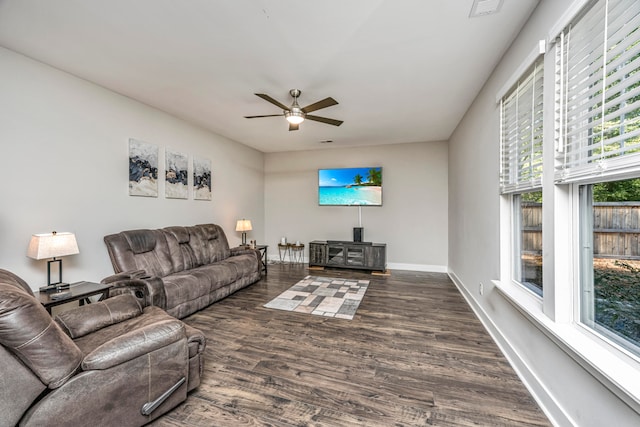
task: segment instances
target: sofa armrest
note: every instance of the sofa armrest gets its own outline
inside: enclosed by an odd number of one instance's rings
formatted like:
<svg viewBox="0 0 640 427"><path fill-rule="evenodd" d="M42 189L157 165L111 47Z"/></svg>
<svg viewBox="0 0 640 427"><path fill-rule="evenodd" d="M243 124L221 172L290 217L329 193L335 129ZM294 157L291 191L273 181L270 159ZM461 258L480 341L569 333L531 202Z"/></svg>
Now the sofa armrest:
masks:
<svg viewBox="0 0 640 427"><path fill-rule="evenodd" d="M239 247L234 247L230 248L230 256L236 256L246 254L251 254L256 256L259 260L261 259L260 252L259 250L248 247L238 246Z"/></svg>
<svg viewBox="0 0 640 427"><path fill-rule="evenodd" d="M121 273L106 278L101 281L103 283L108 283L112 285L109 293L110 297L125 294L133 294L139 300L143 307L150 306L155 306L166 309L166 296L162 279L158 277L151 277L137 274L133 277L120 276L130 273Z"/></svg>
<svg viewBox="0 0 640 427"><path fill-rule="evenodd" d="M135 279L147 276L146 272L143 270L133 270L112 275L105 278L100 283L107 284L114 283L120 281L128 279Z"/></svg>
<svg viewBox="0 0 640 427"><path fill-rule="evenodd" d="M93 370L102 370L107 369L164 347L168 345L183 339L186 347L186 334L184 325L181 321L172 319L157 322L137 329L115 338L103 344L84 357L81 366L84 371Z"/></svg>

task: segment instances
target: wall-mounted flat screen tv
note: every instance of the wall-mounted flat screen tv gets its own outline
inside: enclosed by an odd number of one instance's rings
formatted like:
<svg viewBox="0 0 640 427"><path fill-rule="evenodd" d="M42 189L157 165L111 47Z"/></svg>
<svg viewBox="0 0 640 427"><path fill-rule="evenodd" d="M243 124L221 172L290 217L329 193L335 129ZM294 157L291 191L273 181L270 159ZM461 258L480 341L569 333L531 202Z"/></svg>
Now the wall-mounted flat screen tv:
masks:
<svg viewBox="0 0 640 427"><path fill-rule="evenodd" d="M319 169L318 174L318 193L320 206L382 206L382 167L360 167L358 168Z"/></svg>

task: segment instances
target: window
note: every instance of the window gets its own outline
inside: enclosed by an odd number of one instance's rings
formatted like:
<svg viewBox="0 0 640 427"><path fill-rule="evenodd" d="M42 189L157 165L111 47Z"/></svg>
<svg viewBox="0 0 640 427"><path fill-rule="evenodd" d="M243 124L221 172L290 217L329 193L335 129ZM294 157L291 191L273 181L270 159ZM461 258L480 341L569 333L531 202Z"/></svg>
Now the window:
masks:
<svg viewBox="0 0 640 427"><path fill-rule="evenodd" d="M590 184L580 186L580 211L582 216L580 241L581 251L581 322L596 330L631 351L640 354L640 178L627 180Z"/></svg>
<svg viewBox="0 0 640 427"><path fill-rule="evenodd" d="M542 266L542 191L535 191L512 195L513 204L514 232L513 241L515 259L513 265L513 278L535 293L541 296L543 287Z"/></svg>
<svg viewBox="0 0 640 427"><path fill-rule="evenodd" d="M637 377L640 367L640 192L640 0L575 0L549 32L546 45L531 53L499 92L501 144L500 175L500 280L494 281L495 287L544 333L595 378L640 414L640 389ZM525 105L524 98L537 99L542 89L542 66L538 77L536 61L543 53L546 78L544 86L544 142L542 138L542 99ZM538 218L535 212L543 193L545 197L544 218ZM541 244L546 261L544 266L539 260ZM541 161L544 144L544 181L539 178L543 172ZM544 242L535 235L539 229L545 232ZM540 276L544 267L545 289Z"/></svg>
<svg viewBox="0 0 640 427"><path fill-rule="evenodd" d="M557 184L570 184L577 188L579 236L579 321L597 333L640 355L640 269L637 233L640 229L638 219L640 178L640 2L632 0L601 0L596 2L561 33L556 61L559 65L556 86L558 90L557 109L558 120L555 180Z"/></svg>
<svg viewBox="0 0 640 427"><path fill-rule="evenodd" d="M511 255L512 263L512 278L537 294L542 295L542 186L543 78L543 57L539 57L530 68L501 101L501 193L511 201L512 235Z"/></svg>

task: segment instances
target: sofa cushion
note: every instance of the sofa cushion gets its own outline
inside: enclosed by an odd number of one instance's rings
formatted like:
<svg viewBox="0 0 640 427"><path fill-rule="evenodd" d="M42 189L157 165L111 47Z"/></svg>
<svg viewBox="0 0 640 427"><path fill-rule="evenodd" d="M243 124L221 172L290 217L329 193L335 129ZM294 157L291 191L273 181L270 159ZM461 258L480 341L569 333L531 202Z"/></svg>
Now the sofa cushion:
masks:
<svg viewBox="0 0 640 427"><path fill-rule="evenodd" d="M209 293L211 286L211 278L206 274L195 269L191 269L186 271L175 273L164 278L163 281L165 289L166 301L166 309L169 310L180 304L196 300Z"/></svg>
<svg viewBox="0 0 640 427"><path fill-rule="evenodd" d="M155 248L157 243L155 234L148 232L151 230L131 230L123 234L128 243L131 250L134 254L139 254L151 251Z"/></svg>
<svg viewBox="0 0 640 427"><path fill-rule="evenodd" d="M195 245L196 249L202 245L197 242L192 242L193 237L188 227L176 226L163 228L163 231L167 238L167 242L169 246L172 259L176 267L175 272L192 269L204 263L202 254L196 253L193 248Z"/></svg>
<svg viewBox="0 0 640 427"><path fill-rule="evenodd" d="M250 254L244 254L235 256L228 258L226 262L227 262L235 267L237 271L241 272L245 272L245 275L249 275L249 272L253 272L260 271L260 262L256 254L252 253Z"/></svg>
<svg viewBox="0 0 640 427"><path fill-rule="evenodd" d="M230 257L230 248L225 234L218 225L212 224L203 224L188 228L191 235L190 245L198 258L200 265L210 264L225 260Z"/></svg>

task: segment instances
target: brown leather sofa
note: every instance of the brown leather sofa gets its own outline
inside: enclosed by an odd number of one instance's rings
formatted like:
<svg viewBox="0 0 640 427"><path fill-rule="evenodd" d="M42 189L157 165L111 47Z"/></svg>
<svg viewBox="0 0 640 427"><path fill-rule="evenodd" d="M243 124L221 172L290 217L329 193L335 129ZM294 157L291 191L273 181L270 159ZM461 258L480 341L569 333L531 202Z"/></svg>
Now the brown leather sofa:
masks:
<svg viewBox="0 0 640 427"><path fill-rule="evenodd" d="M103 283L113 284L111 294L131 292L139 298L144 306L151 305L159 307L177 318L182 318L204 308L238 290L260 280L262 266L259 251L242 247L230 248L225 234L220 226L213 224L205 224L193 226L176 226L153 230L145 229L124 231L104 237L114 270L116 274L103 279Z"/></svg>
<svg viewBox="0 0 640 427"><path fill-rule="evenodd" d="M203 367L204 335L199 331L170 316L157 307L142 308L136 298L130 295L123 295L61 313L54 321L23 280L8 271L0 269L0 426L138 426L146 424L185 400L188 391L198 386Z"/></svg>

